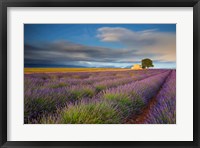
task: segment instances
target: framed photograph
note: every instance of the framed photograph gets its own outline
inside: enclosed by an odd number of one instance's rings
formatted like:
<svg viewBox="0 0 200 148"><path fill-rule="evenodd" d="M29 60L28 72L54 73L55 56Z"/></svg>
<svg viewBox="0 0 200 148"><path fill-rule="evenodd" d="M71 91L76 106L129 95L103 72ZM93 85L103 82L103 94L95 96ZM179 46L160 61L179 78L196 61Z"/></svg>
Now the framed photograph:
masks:
<svg viewBox="0 0 200 148"><path fill-rule="evenodd" d="M199 0L161 0L127 0L123 1L119 0L98 1L86 0L59 0L33 0L25 1L9 0L1 2L1 58L1 94L0 126L1 147L87 147L168 147L200 147L199 140L199 114L200 109L198 87L199 89L199 48L200 4Z"/></svg>

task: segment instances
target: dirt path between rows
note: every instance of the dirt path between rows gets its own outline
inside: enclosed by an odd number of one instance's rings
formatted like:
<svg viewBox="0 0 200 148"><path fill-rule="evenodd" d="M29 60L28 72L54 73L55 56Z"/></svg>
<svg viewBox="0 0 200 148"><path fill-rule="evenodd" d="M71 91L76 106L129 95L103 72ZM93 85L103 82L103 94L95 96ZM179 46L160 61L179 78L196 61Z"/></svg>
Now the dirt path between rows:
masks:
<svg viewBox="0 0 200 148"><path fill-rule="evenodd" d="M142 109L141 114L130 116L125 122L125 124L144 124L144 122L147 118L149 114L150 110L157 102L157 96L162 89L162 87L170 75L171 75L172 71L170 71L170 73L168 75L165 79L163 83L158 91L155 96L151 98L147 106Z"/></svg>

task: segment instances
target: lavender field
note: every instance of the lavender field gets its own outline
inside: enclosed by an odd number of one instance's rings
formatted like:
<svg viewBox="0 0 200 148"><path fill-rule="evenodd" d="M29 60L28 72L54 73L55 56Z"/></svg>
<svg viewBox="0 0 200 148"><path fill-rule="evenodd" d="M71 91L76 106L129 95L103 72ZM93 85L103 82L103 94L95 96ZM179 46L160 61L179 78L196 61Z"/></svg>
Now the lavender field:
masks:
<svg viewBox="0 0 200 148"><path fill-rule="evenodd" d="M33 73L25 74L24 83L24 123L27 124L176 124L176 70L162 69L155 69L133 70L128 69L121 71L105 71L79 72Z"/></svg>

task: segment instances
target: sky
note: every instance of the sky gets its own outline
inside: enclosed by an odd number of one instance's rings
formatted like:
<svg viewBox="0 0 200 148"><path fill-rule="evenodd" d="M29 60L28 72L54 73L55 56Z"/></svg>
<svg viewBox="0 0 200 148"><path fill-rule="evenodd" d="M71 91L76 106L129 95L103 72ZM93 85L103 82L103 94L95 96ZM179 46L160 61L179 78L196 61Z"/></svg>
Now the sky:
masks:
<svg viewBox="0 0 200 148"><path fill-rule="evenodd" d="M141 64L141 60L145 58L150 58L153 62L154 68L176 68L176 24L24 24L24 63L25 67L99 67L128 68L135 64Z"/></svg>

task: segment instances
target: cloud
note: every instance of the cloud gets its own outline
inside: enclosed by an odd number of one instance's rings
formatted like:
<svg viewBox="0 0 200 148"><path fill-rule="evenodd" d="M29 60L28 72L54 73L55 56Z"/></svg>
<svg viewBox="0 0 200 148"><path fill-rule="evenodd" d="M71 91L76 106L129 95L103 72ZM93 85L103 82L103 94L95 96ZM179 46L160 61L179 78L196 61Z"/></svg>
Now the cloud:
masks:
<svg viewBox="0 0 200 148"><path fill-rule="evenodd" d="M25 44L24 49L25 47L25 63L28 64L33 64L48 63L53 64L51 63L64 65L73 64L78 65L83 64L82 66L86 65L88 66L97 65L102 66L102 64L106 65L111 66L111 64L116 64L120 65L120 62L123 66L125 62L126 63L130 63L135 62L137 61L133 58L135 53L135 51L128 49L117 49L107 48L95 46L91 46L83 45L67 41L54 41L56 42L52 42L42 43L37 45L33 45Z"/></svg>
<svg viewBox="0 0 200 148"><path fill-rule="evenodd" d="M140 63L142 58L151 58L156 63L164 64L168 64L173 65L176 60L176 38L175 33L160 32L156 29L147 30L139 31L138 32L124 28L118 27L102 27L97 30L98 33L97 36L102 42L115 42L123 44L124 48L115 49L97 46L90 46L76 43L65 40L59 40L51 42L45 42L34 44L26 43L24 46L25 50L25 65L35 64L64 65L80 66L93 67L125 67L131 65L135 63Z"/></svg>
<svg viewBox="0 0 200 148"><path fill-rule="evenodd" d="M147 56L150 54L154 55L154 58L159 60L168 61L175 61L176 59L176 35L175 33L165 32L160 32L156 29L139 31L138 32L124 28L120 27L103 27L98 29L98 34L97 36L101 41L106 42L118 42L124 45L127 49L131 49L135 51L135 54L136 52L138 56Z"/></svg>

